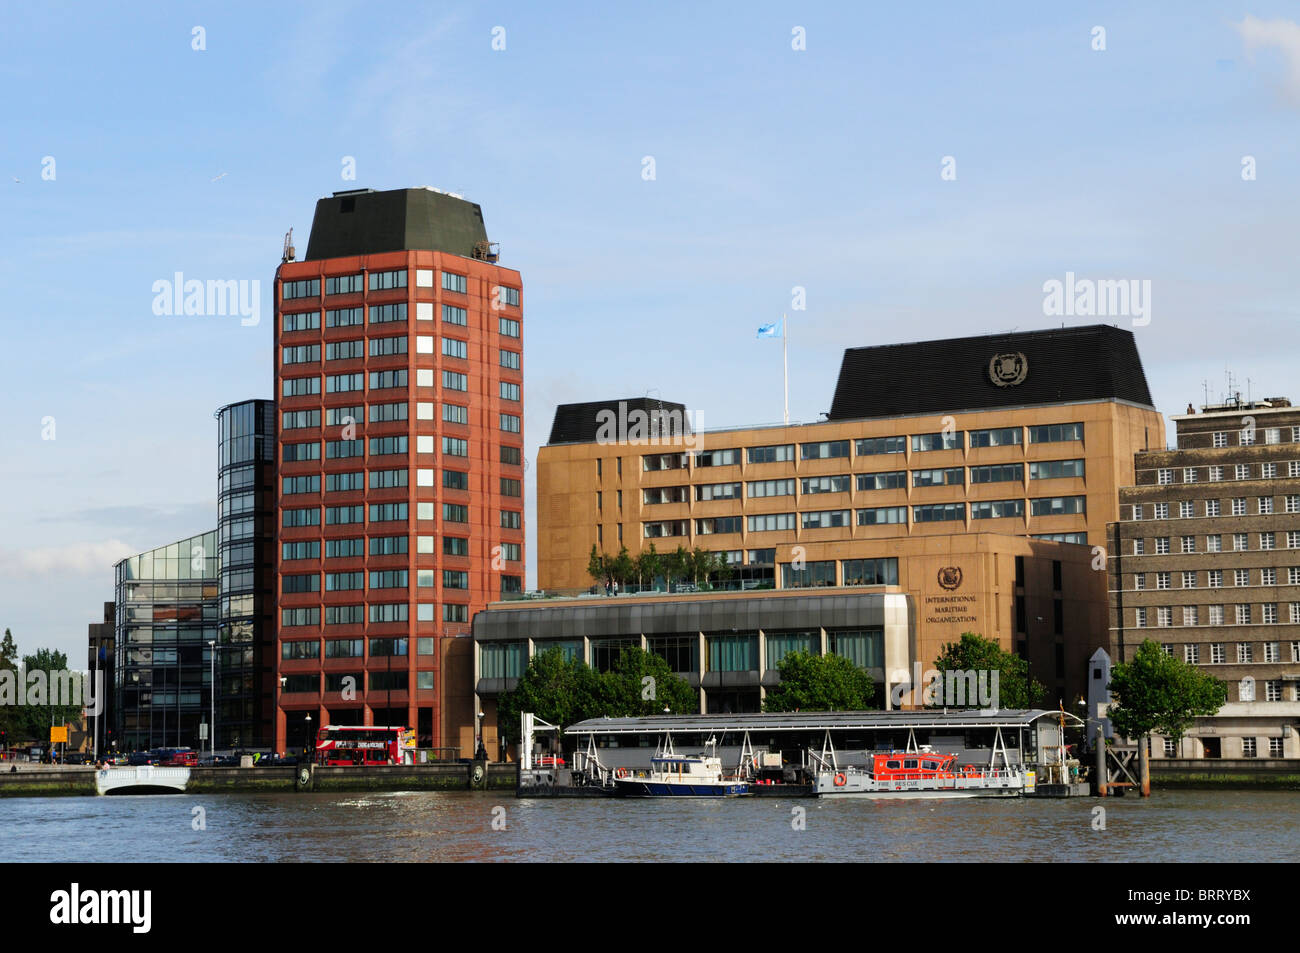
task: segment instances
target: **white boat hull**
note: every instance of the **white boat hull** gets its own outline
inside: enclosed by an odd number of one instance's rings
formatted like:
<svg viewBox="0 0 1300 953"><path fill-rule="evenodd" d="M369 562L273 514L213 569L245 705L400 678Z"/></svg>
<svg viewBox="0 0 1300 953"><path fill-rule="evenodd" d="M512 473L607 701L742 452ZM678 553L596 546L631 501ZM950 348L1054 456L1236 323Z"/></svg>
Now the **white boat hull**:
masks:
<svg viewBox="0 0 1300 953"><path fill-rule="evenodd" d="M145 765L102 768L96 771L96 788L99 795L184 793L190 777L190 769L186 767L165 767Z"/></svg>

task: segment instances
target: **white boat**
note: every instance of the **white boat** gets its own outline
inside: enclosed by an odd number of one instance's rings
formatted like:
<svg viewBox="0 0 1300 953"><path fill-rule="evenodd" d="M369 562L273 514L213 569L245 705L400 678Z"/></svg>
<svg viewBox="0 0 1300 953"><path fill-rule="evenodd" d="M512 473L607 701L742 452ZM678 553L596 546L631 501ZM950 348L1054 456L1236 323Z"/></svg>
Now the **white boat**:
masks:
<svg viewBox="0 0 1300 953"><path fill-rule="evenodd" d="M96 770L96 788L98 794L104 795L184 793L190 777L190 767L165 767L149 765L106 767Z"/></svg>
<svg viewBox="0 0 1300 953"><path fill-rule="evenodd" d="M720 758L713 754L686 755L678 754L673 750L671 736L668 736L664 747L652 756L650 769L619 768L614 774L615 791L621 796L644 797L730 797L748 793L748 783L738 778L725 776ZM716 744L711 741L710 746L716 752Z"/></svg>

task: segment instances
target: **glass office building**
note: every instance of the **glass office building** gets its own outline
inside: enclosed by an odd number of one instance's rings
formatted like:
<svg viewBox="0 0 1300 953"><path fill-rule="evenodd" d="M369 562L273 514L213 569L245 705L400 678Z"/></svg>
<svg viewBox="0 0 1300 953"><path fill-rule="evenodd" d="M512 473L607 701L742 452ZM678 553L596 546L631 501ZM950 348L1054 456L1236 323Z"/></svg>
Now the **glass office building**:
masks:
<svg viewBox="0 0 1300 953"><path fill-rule="evenodd" d="M275 403L270 400L248 400L218 409L218 525L219 587L216 737L218 750L269 748L273 740L272 726L274 665L275 423Z"/></svg>
<svg viewBox="0 0 1300 953"><path fill-rule="evenodd" d="M211 702L211 660L209 643L215 643L218 635L218 533L214 530L128 558L115 564L115 663L113 667L117 751L145 750L158 747L207 747L200 739L200 724L208 721Z"/></svg>

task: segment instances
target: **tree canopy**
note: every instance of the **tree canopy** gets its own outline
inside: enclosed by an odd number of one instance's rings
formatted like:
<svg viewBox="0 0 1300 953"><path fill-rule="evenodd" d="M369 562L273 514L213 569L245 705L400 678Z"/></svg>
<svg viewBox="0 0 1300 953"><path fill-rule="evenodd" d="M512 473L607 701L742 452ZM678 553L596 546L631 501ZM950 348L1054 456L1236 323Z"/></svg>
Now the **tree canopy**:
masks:
<svg viewBox="0 0 1300 953"><path fill-rule="evenodd" d="M942 672L957 671L989 672L998 671L998 696L993 707L1009 709L1026 709L1036 707L1046 696L1046 688L1039 682L1030 678L1027 661L1012 653L1004 651L996 641L983 638L976 633L962 633L959 643L947 643L933 667Z"/></svg>
<svg viewBox="0 0 1300 953"><path fill-rule="evenodd" d="M698 696L685 680L673 673L664 659L637 646L622 649L610 672L598 673L578 658L566 660L562 649L556 647L533 656L514 690L501 695L498 704L498 729L511 744L520 741L520 713L531 711L539 717L562 728L580 721L603 716L624 717L660 714L665 707L675 713L698 712Z"/></svg>
<svg viewBox="0 0 1300 953"><path fill-rule="evenodd" d="M1196 717L1214 715L1227 700L1227 687L1224 682L1168 654L1155 642L1148 639L1143 642L1130 662L1113 665L1109 687L1113 699L1107 714L1116 732L1125 738L1140 738L1154 731L1173 738L1181 738Z"/></svg>
<svg viewBox="0 0 1300 953"><path fill-rule="evenodd" d="M869 673L858 667L850 660L838 655L816 655L803 651L786 653L779 664L780 684L767 692L763 710L771 712L808 711L849 711L870 709L875 687Z"/></svg>

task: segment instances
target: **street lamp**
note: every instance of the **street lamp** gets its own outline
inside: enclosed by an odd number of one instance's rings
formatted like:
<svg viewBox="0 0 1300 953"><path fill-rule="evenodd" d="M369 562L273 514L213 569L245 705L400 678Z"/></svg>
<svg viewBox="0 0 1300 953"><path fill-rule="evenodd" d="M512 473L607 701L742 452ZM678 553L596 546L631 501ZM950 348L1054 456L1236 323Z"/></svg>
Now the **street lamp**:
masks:
<svg viewBox="0 0 1300 953"><path fill-rule="evenodd" d="M477 728L476 733L477 747L475 753L475 760L486 760L486 751L483 739L482 726L482 722L485 716L484 711L477 711Z"/></svg>
<svg viewBox="0 0 1300 953"><path fill-rule="evenodd" d="M305 717L305 735L303 751L305 757L307 754L309 749L311 736L311 731L310 727L312 719L309 712Z"/></svg>
<svg viewBox="0 0 1300 953"><path fill-rule="evenodd" d="M210 706L209 735L209 744L211 760L215 761L215 696L216 692L215 669L215 640L209 640L208 644L210 651Z"/></svg>

